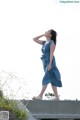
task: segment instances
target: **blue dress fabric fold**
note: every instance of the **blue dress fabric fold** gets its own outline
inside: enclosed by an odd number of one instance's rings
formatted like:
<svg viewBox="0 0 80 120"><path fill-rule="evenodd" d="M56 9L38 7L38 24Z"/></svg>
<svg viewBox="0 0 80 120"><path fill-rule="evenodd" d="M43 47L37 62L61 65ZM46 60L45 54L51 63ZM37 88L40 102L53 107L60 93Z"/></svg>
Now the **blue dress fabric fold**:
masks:
<svg viewBox="0 0 80 120"><path fill-rule="evenodd" d="M54 44L53 40L48 40L50 41L46 43L46 41L43 41L42 44L42 50L41 48L42 54L41 59L43 64L44 72L44 76L42 81L42 85L48 85L50 82L53 86L58 87L62 87L61 76L61 75L56 65L56 62L55 57L53 54L52 67L48 72L48 67L50 60L50 47L53 42Z"/></svg>

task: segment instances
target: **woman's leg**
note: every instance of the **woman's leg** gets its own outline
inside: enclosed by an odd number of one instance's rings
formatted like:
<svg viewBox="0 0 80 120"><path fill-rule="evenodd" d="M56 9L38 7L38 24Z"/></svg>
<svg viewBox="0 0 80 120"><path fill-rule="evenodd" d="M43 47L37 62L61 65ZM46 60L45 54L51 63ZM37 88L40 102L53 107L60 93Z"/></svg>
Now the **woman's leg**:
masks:
<svg viewBox="0 0 80 120"><path fill-rule="evenodd" d="M58 94L57 87L56 87L51 84L52 89L55 95L55 97L58 101L59 99L59 95Z"/></svg>
<svg viewBox="0 0 80 120"><path fill-rule="evenodd" d="M40 93L39 96L42 98L45 91L47 87L47 85L43 85Z"/></svg>
<svg viewBox="0 0 80 120"><path fill-rule="evenodd" d="M39 95L35 97L35 96L31 99L35 100L42 99L44 93L47 87L47 85L43 85L41 91Z"/></svg>

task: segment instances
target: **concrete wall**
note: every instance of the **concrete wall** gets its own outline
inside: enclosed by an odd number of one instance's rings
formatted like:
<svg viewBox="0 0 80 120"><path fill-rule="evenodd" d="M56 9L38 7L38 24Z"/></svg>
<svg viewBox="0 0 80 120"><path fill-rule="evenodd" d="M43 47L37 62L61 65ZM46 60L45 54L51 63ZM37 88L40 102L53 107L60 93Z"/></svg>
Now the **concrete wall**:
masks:
<svg viewBox="0 0 80 120"><path fill-rule="evenodd" d="M38 100L36 101L30 100L26 101L27 100L23 101L24 105L25 103L28 110L29 110L34 117L38 120L56 120L54 119L59 120L72 120L76 119L80 120L80 101L57 101L49 100L51 101L45 100L41 100L43 101Z"/></svg>

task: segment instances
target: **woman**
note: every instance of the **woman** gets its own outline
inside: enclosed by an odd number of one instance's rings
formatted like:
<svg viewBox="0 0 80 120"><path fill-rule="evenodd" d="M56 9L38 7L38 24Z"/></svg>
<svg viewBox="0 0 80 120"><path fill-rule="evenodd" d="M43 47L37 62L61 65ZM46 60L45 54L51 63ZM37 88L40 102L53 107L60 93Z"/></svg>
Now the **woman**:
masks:
<svg viewBox="0 0 80 120"><path fill-rule="evenodd" d="M35 97L33 97L33 100L39 100L37 99L41 100L46 89L48 84L51 83L51 86L53 91L55 95L55 100L59 100L59 96L58 94L57 87L62 87L62 85L60 73L56 65L56 63L54 53L56 45L56 38L57 34L56 31L55 31L51 29L52 30L47 30L49 31L45 32L45 34L38 36L32 39L34 40L34 41L42 45L42 49L41 49L43 54L42 55L41 59L43 64L44 72L45 72L42 82L42 89L39 95ZM39 40L39 38L43 37L44 36L46 37L46 41Z"/></svg>

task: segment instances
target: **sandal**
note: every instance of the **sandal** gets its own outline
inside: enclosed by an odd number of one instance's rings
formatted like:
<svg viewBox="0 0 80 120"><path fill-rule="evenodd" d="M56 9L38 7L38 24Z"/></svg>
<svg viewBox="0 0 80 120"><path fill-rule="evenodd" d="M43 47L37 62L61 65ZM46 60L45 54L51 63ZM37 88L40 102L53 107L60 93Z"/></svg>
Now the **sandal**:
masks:
<svg viewBox="0 0 80 120"><path fill-rule="evenodd" d="M52 100L59 101L60 100L59 97L56 97Z"/></svg>
<svg viewBox="0 0 80 120"><path fill-rule="evenodd" d="M35 98L35 96L31 99L36 100L41 100L43 99L39 96L36 96Z"/></svg>

